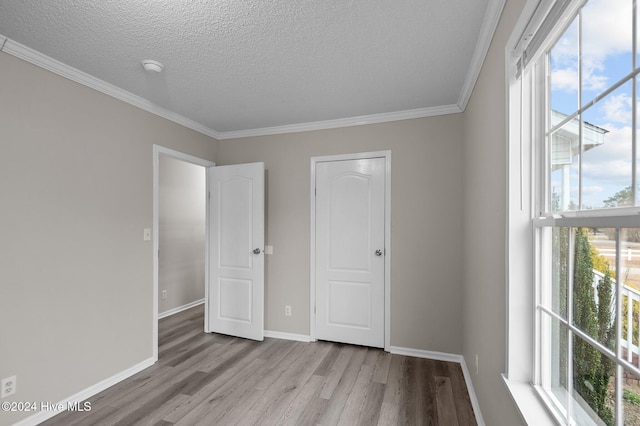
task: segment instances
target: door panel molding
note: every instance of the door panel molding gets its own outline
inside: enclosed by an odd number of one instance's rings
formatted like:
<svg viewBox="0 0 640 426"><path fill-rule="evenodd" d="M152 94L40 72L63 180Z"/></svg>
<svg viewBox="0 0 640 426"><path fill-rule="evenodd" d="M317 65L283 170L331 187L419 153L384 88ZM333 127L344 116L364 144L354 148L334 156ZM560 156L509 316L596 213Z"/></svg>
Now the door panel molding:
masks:
<svg viewBox="0 0 640 426"><path fill-rule="evenodd" d="M310 274L310 341L317 341L316 322L316 267L315 263L316 257L316 169L318 163L353 160L380 158L385 158L384 208L385 222L384 248L385 246L384 267L384 347L385 351L389 351L391 346L390 298L391 286L390 274L391 268L391 202L391 150L377 151L334 155L311 157L310 162L311 175L310 180Z"/></svg>

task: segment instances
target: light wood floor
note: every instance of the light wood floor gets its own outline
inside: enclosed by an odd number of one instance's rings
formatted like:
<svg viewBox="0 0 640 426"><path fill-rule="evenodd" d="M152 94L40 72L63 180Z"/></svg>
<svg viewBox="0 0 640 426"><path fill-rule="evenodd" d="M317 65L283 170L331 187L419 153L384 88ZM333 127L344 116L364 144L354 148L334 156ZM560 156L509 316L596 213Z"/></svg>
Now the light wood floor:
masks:
<svg viewBox="0 0 640 426"><path fill-rule="evenodd" d="M378 349L326 342L306 343L266 338L264 342L257 342L221 335L203 333L203 307L199 306L161 320L159 326L159 361L153 366L91 398L91 412L62 413L42 424L49 425L323 425L477 425L474 416L461 369L458 364L390 354Z"/></svg>

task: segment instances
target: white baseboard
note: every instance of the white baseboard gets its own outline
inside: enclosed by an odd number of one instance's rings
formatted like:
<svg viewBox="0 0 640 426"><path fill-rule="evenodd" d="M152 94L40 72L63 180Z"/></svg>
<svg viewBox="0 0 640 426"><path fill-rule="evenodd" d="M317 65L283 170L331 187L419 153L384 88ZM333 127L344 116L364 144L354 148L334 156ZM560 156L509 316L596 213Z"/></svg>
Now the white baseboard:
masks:
<svg viewBox="0 0 640 426"><path fill-rule="evenodd" d="M79 404L87 399L120 382L149 367L155 363L152 357L147 359L117 374L102 381L79 392L63 400L56 404L51 405L55 407L67 407L71 405ZM50 411L42 411L16 423L12 426L35 426L66 410L52 410Z"/></svg>
<svg viewBox="0 0 640 426"><path fill-rule="evenodd" d="M478 426L486 426L480 409L479 402L472 383L471 376L464 358L462 358L461 366L471 402L474 412Z"/></svg>
<svg viewBox="0 0 640 426"><path fill-rule="evenodd" d="M158 319L160 319L173 315L201 304L204 304L205 300L204 298L187 304L158 314Z"/></svg>
<svg viewBox="0 0 640 426"><path fill-rule="evenodd" d="M408 348L391 346L388 351L394 354L410 356L431 359L442 361L459 363L461 367L476 420L479 426L485 426L476 393L475 392L469 371L464 358L462 355L423 350Z"/></svg>
<svg viewBox="0 0 640 426"><path fill-rule="evenodd" d="M311 339L309 335L305 335L289 333L275 331L265 330L264 335L265 337L296 341L303 342L311 342Z"/></svg>
<svg viewBox="0 0 640 426"><path fill-rule="evenodd" d="M402 347L390 346L389 352L393 354L403 355L416 357L432 359L441 361L450 362L462 363L464 359L462 355L447 353L432 351L407 348Z"/></svg>

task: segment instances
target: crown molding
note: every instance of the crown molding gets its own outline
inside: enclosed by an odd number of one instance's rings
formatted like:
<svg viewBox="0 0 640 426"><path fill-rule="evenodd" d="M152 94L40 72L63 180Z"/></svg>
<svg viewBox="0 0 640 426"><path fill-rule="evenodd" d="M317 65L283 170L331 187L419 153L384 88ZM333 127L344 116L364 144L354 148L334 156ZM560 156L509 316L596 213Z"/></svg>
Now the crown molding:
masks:
<svg viewBox="0 0 640 426"><path fill-rule="evenodd" d="M219 140L282 134L348 127L419 118L459 113L462 111L458 105L447 105L444 106L424 108L394 112L361 116L339 119L304 123L271 127L235 131L219 132Z"/></svg>
<svg viewBox="0 0 640 426"><path fill-rule="evenodd" d="M112 97L195 131L215 139L219 139L219 132L155 104L137 95L131 93L56 60L10 39L0 35L0 40L4 39L4 43L0 43L0 51L11 55L63 77Z"/></svg>
<svg viewBox="0 0 640 426"><path fill-rule="evenodd" d="M458 105L449 105L353 117L331 120L270 127L235 131L219 132L155 104L147 100L74 68L19 43L0 35L0 41L4 40L0 45L0 52L5 52L25 61L75 82L98 91L146 111L218 140L291 133L347 127L411 119L458 113L463 111Z"/></svg>
<svg viewBox="0 0 640 426"><path fill-rule="evenodd" d="M60 62L0 34L0 52L7 53L73 81L151 113L218 140L222 140L292 133L348 127L459 113L464 111L470 98L488 52L506 0L489 0L480 33L466 78L457 104L400 111L297 124L243 130L220 132L157 105L143 98Z"/></svg>
<svg viewBox="0 0 640 426"><path fill-rule="evenodd" d="M469 101L478 78L487 55L494 35L500 19L506 0L489 0L474 52L464 84L459 97L458 105L463 112Z"/></svg>

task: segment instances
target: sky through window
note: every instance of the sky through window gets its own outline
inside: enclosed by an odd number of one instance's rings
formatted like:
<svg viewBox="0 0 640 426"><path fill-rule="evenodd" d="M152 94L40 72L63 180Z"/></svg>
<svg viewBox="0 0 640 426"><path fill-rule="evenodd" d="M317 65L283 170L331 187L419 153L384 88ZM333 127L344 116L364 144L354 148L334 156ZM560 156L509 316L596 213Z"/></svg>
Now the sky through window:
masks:
<svg viewBox="0 0 640 426"><path fill-rule="evenodd" d="M581 19L577 16L550 52L550 109L565 117L576 112L580 105L589 105L593 100L633 71L632 28L633 0L591 0L582 8ZM585 149L582 154L582 209L606 207L609 198L631 186L632 168L633 85L630 80L585 110L583 116L583 136L595 131L601 132L604 138L599 142L584 141ZM568 190L571 210L576 209L578 200L578 149L574 147L571 164L558 165L552 168L550 182L552 193L559 194ZM580 73L582 77L582 89L580 101ZM563 178L566 182L563 188Z"/></svg>

